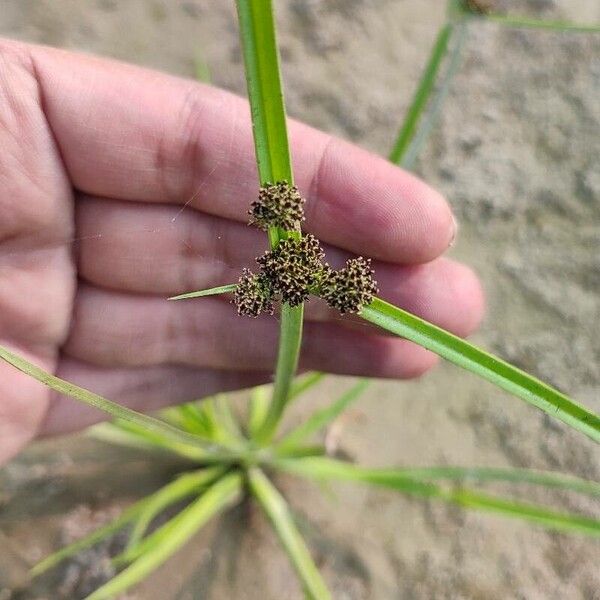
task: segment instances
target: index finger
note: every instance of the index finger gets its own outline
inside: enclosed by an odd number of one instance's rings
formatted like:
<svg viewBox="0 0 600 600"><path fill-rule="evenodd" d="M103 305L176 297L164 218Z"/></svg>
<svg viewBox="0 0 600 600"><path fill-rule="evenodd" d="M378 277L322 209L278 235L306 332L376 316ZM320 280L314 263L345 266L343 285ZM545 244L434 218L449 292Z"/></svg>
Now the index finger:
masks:
<svg viewBox="0 0 600 600"><path fill-rule="evenodd" d="M187 204L207 213L242 221L246 220L248 207L258 188L249 108L246 100L212 87L128 65L48 48L27 46L40 88L45 113L74 186L85 193L125 200ZM289 133L297 186L306 197L306 229L325 241L356 253L398 263L426 262L444 252L453 238L455 225L448 205L440 195L412 175L359 148L292 120Z"/></svg>

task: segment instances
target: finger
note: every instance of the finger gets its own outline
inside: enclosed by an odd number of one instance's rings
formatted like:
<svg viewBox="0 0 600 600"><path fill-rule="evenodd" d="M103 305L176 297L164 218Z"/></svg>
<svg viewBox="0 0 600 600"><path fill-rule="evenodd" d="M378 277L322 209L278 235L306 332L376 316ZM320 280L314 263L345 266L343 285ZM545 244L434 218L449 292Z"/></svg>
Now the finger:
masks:
<svg viewBox="0 0 600 600"><path fill-rule="evenodd" d="M268 371L274 366L280 324L274 316L251 319L238 317L230 305L217 299L207 298L202 303L166 302L162 298L124 294L83 286L78 293L72 332L63 350L67 356L102 367L126 367L155 366L167 363L203 368ZM404 340L376 335L370 327L364 326L364 334L333 323L310 323L306 325L301 358L301 367L344 374L402 378L417 376L432 366L435 360L429 353Z"/></svg>
<svg viewBox="0 0 600 600"><path fill-rule="evenodd" d="M130 66L52 49L29 46L29 50L44 100L45 111L73 184L83 192L120 199L185 204L215 215L245 221L249 204L257 192L257 179L248 102L224 91ZM357 253L399 263L425 262L444 252L454 236L455 227L449 207L442 197L415 177L372 154L303 125L290 122L290 138L297 183L308 198L306 228L325 241Z"/></svg>
<svg viewBox="0 0 600 600"><path fill-rule="evenodd" d="M79 269L81 277L98 286L131 292L170 295L235 282L244 266L255 267L254 259L268 247L263 233L242 224L192 211L185 211L172 220L173 209L163 205L144 206L137 203L89 198L81 198L77 213L77 222L79 234ZM477 277L467 267L446 259L440 259L424 265L402 266L376 262L374 266L382 297L397 305L460 335L469 335L480 321L483 311L483 297ZM327 309L324 303L311 303L307 308L307 318L331 321L337 314ZM334 266L341 266L349 254L332 247L326 247L326 259Z"/></svg>
<svg viewBox="0 0 600 600"><path fill-rule="evenodd" d="M269 382L270 374L258 372L247 373L234 371L223 371L168 365L150 367L110 369L95 366L67 358L61 362L58 371L59 377L135 410L148 412L170 405L203 398L224 391L236 390ZM39 431L40 437L61 434L77 430L107 418L105 414L91 407L82 404L68 397L54 393L45 419Z"/></svg>

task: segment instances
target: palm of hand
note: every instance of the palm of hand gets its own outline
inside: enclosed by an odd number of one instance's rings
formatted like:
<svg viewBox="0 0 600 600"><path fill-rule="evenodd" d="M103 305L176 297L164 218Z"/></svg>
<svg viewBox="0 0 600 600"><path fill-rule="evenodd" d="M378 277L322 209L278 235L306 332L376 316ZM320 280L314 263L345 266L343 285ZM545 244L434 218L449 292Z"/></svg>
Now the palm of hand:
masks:
<svg viewBox="0 0 600 600"><path fill-rule="evenodd" d="M257 188L249 114L245 101L215 89L134 68L56 51L0 41L2 104L0 108L0 177L2 181L0 233L0 342L63 378L146 411L164 404L267 381L275 356L278 325L275 318L240 319L222 297L187 303L165 303L166 295L232 282L267 245L263 235L245 225L247 208ZM373 257L382 296L460 334L470 333L481 317L482 297L476 278L463 265L438 257L454 236L451 213L442 198L413 177L360 149L293 122L291 136L298 186L308 198L306 227L331 246L326 247L328 261L340 264L351 251ZM433 356L407 342L377 334L314 303L309 305L301 366L340 373L389 377L412 377L433 365ZM0 464L36 436L78 428L99 418L94 413L48 391L4 364L0 364Z"/></svg>

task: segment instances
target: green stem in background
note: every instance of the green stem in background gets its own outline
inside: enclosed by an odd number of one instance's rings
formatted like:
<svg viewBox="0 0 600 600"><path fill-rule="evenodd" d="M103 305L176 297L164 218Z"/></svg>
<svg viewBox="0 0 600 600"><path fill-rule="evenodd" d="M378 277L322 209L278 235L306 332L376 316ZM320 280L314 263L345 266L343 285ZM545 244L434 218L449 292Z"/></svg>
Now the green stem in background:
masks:
<svg viewBox="0 0 600 600"><path fill-rule="evenodd" d="M393 148L388 159L395 164L399 164L416 130L420 118L426 106L433 89L439 69L446 52L453 29L453 25L448 23L439 31L428 62L424 71Z"/></svg>
<svg viewBox="0 0 600 600"><path fill-rule="evenodd" d="M414 342L459 366L474 373L540 409L552 417L557 418L586 435L596 442L600 442L600 417L575 402L565 395L530 375L452 334L380 299L376 298L372 303L361 311L360 317L388 331Z"/></svg>
<svg viewBox="0 0 600 600"><path fill-rule="evenodd" d="M519 28L527 28L580 33L596 33L600 32L600 24L589 24L591 25L572 23L559 20L546 20L524 17L502 15L493 13L474 18L486 20L508 27Z"/></svg>
<svg viewBox="0 0 600 600"><path fill-rule="evenodd" d="M261 185L271 182L284 181L294 185L288 140L285 108L283 98L273 10L271 0L237 0L238 15L252 118L257 163ZM302 336L303 306L294 307L284 304L281 310L280 336L272 400L264 422L257 433L257 440L264 444L272 438L288 399L290 387L297 368ZM287 232L271 227L268 232L271 248L275 248L281 239L288 237L300 237L300 232Z"/></svg>
<svg viewBox="0 0 600 600"><path fill-rule="evenodd" d="M287 503L278 491L260 469L254 468L248 472L248 481L251 492L255 496L269 518L302 583L307 598L314 600L331 600L331 596L302 538L295 525Z"/></svg>
<svg viewBox="0 0 600 600"><path fill-rule="evenodd" d="M462 52L467 36L468 30L467 21L463 20L453 26L451 40L448 46L450 48L447 60L447 66L439 84L431 89L432 95L428 103L425 117L417 128L413 137L400 159L398 164L409 170L413 169L416 161L425 143L431 134L437 122L444 103L449 93L452 82L461 64Z"/></svg>

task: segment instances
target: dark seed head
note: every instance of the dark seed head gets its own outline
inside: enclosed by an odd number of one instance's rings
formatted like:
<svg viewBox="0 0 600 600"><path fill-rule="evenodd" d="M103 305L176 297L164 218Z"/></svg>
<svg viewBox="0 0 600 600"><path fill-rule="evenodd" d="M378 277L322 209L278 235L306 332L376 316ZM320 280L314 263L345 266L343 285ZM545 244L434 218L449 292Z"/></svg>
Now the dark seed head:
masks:
<svg viewBox="0 0 600 600"><path fill-rule="evenodd" d="M303 206L304 200L299 193L297 187L290 185L284 181L268 184L260 188L258 199L253 202L249 211L251 218L250 224L253 224L266 231L269 227L279 227L287 231L297 230L299 225L304 219Z"/></svg>
<svg viewBox="0 0 600 600"><path fill-rule="evenodd" d="M247 269L244 269L235 290L233 301L237 307L238 314L247 316L256 317L262 312L269 314L273 314L274 309L272 300L273 292L271 283L262 273L254 274Z"/></svg>
<svg viewBox="0 0 600 600"><path fill-rule="evenodd" d="M323 267L324 254L317 239L313 235L308 234L298 240L289 238L281 241L275 250L267 252L257 260L263 274L272 284L274 293L280 294L283 301L288 303L292 306L297 306L307 299L310 291L319 281Z"/></svg>
<svg viewBox="0 0 600 600"><path fill-rule="evenodd" d="M338 310L343 314L347 312L354 313L360 312L362 308L370 303L378 292L377 284L374 278L374 273L371 267L371 261L362 257L358 257L353 259L349 259L343 269L336 271L329 269L324 272L320 287L319 295L332 307Z"/></svg>

